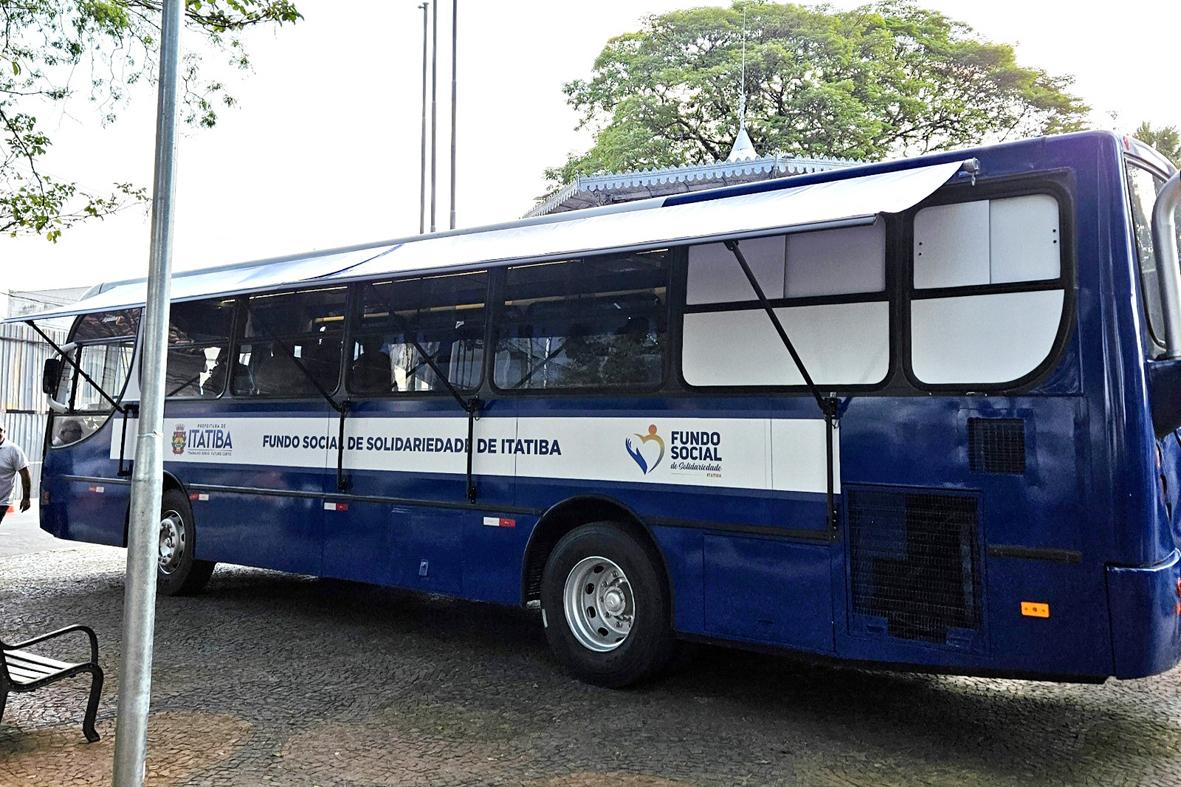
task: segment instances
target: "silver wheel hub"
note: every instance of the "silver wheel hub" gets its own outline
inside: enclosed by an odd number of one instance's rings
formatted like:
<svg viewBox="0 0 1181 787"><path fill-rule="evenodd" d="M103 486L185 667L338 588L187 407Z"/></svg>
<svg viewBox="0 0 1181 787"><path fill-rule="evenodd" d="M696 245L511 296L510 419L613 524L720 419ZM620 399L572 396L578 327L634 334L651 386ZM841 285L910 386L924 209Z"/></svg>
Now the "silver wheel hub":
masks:
<svg viewBox="0 0 1181 787"><path fill-rule="evenodd" d="M636 604L630 582L621 568L612 560L598 555L580 560L570 571L566 580L563 593L565 618L574 637L583 647L596 652L608 652L617 648L626 640L634 623Z"/></svg>
<svg viewBox="0 0 1181 787"><path fill-rule="evenodd" d="M603 604L604 612L613 615L618 615L624 612L626 607L626 602L624 594L618 588L610 588L603 596Z"/></svg>
<svg viewBox="0 0 1181 787"><path fill-rule="evenodd" d="M171 511L165 513L160 522L158 558L160 571L166 574L171 574L179 567L185 552L186 544L186 531L183 520L177 512Z"/></svg>

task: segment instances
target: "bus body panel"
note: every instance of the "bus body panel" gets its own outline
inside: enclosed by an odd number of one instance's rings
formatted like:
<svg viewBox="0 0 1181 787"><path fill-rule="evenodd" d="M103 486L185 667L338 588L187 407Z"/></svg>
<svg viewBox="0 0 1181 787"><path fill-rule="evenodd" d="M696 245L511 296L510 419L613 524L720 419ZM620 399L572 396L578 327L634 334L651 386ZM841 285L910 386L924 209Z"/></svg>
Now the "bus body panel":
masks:
<svg viewBox="0 0 1181 787"><path fill-rule="evenodd" d="M1081 449L1087 429L1086 401L1080 397L1022 396L966 400L957 398L869 397L852 401L841 422L846 586L838 597L846 599L843 624L837 627L838 652L851 658L953 666L969 662L1028 672L1102 674L1110 670L1111 650L1095 644L1109 642L1103 562L1089 546L1087 535L1111 528L1103 511L1088 510L1083 492L1088 458ZM855 610L857 596L874 593L873 580L853 572L860 541L854 531L859 506L878 516L876 534L884 531L880 511L918 499L921 517L961 515L972 536L957 544L973 556L961 563L943 556L941 566L964 565L963 574L952 577L928 575L926 588L936 598L944 598L956 581L975 579L976 611L966 610L979 624L960 628L949 622L945 632L908 632L888 615L873 615L872 602ZM1020 474L973 471L968 426L973 419L1007 419L1024 425L1024 469ZM1051 609L1048 619L1023 616L1022 602L1046 604ZM904 571L927 571L922 562L909 560ZM880 534L866 548L877 548ZM961 510L959 500L971 503Z"/></svg>
<svg viewBox="0 0 1181 787"><path fill-rule="evenodd" d="M1166 560L1155 566L1131 568L1108 567L1108 585L1111 602L1110 610L1115 654L1113 674L1120 678L1137 678L1159 673L1176 666L1181 648L1181 560L1175 550Z"/></svg>
<svg viewBox="0 0 1181 787"><path fill-rule="evenodd" d="M595 481L518 477L518 501L522 506L543 510L564 499L581 494L605 494L652 528L674 587L674 625L682 633L831 653L833 641L830 560L832 548L823 492L761 490L711 485L704 480L683 485L641 483L638 470L634 482L605 485ZM769 434L763 445L733 443L724 434L717 454L723 479L732 478L729 463L762 450L779 457L773 441L775 423L818 420L815 402L807 397L703 397L622 398L614 396L546 398L519 397L520 418L545 415L571 419L607 419L635 424L617 434L615 454L599 457L604 464L632 466L625 449L625 438L653 426L668 440L670 431L702 419L767 424Z"/></svg>
<svg viewBox="0 0 1181 787"><path fill-rule="evenodd" d="M288 403L281 410L264 403L227 400L211 403L172 401L166 405L164 467L187 487L194 516L199 523L196 557L205 560L242 563L263 568L309 574L321 573L324 516L322 496L327 455L320 459L318 468L260 464L231 464L218 461L188 461L203 452L212 459L227 451L214 442L202 443L196 434L216 431L241 445L244 436L234 433L233 424L243 418L256 422L265 432L284 433L288 421L314 419L322 421L321 434L327 430L326 404L307 401Z"/></svg>
<svg viewBox="0 0 1181 787"><path fill-rule="evenodd" d="M67 450L46 450L42 470L42 503L39 507L40 527L58 538L115 546L125 546L125 529L130 497L130 474L120 476L118 462L110 459L108 450L114 435L122 435L123 418L116 414L106 420L94 434ZM127 437L129 442L135 438L132 432Z"/></svg>
<svg viewBox="0 0 1181 787"><path fill-rule="evenodd" d="M352 401L345 424L346 448L344 463L346 490L337 489L337 452L331 449L324 484L326 529L324 547L325 573L336 577L389 584L452 595L465 595L464 536L480 518L475 511L462 510L467 506L467 476L435 472L405 473L360 466L353 459L364 442L395 435L419 434L425 422L427 434L437 433L466 441L466 418L450 396L415 401L367 400ZM475 478L481 499L493 510L513 505L512 477L481 475L477 464ZM476 434L493 429L511 428L512 403L498 402L485 413ZM334 416L331 430L334 438L339 432L339 423ZM441 429L430 429L431 420L437 420ZM331 498L344 492L348 493L334 502ZM380 431L369 428L380 421Z"/></svg>

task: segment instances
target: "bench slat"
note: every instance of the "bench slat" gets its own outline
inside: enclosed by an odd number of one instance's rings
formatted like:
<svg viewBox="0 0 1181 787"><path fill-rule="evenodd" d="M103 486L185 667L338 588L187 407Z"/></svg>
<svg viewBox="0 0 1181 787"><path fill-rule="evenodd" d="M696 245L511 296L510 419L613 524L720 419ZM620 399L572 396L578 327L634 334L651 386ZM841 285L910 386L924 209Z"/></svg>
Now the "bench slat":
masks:
<svg viewBox="0 0 1181 787"><path fill-rule="evenodd" d="M4 653L5 659L11 663L14 658L29 664L35 664L44 666L56 670L67 669L75 665L27 651L19 650L6 650Z"/></svg>
<svg viewBox="0 0 1181 787"><path fill-rule="evenodd" d="M59 671L40 666L6 660L6 664L10 674L35 675L42 676L52 674Z"/></svg>
<svg viewBox="0 0 1181 787"><path fill-rule="evenodd" d="M25 684L41 679L52 673L39 673L17 667L13 667L9 665L9 674L13 682Z"/></svg>
<svg viewBox="0 0 1181 787"><path fill-rule="evenodd" d="M59 667L20 660L6 659L5 661L10 668L20 668L29 671L45 674L51 674L67 670L75 666L74 664L63 664Z"/></svg>
<svg viewBox="0 0 1181 787"><path fill-rule="evenodd" d="M13 660L32 665L46 666L52 670L65 670L70 669L73 664L65 662L59 662L58 659L40 655L26 650L6 650L4 653L5 661L12 665Z"/></svg>

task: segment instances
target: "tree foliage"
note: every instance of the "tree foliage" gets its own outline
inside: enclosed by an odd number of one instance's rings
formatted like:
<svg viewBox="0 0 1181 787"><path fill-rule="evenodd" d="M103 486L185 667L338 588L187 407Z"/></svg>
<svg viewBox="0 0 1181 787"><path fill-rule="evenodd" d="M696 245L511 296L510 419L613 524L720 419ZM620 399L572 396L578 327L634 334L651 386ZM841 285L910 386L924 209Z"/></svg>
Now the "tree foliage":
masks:
<svg viewBox="0 0 1181 787"><path fill-rule="evenodd" d="M579 127L595 131L593 148L545 174L559 185L581 174L705 163L726 158L737 133L745 11L747 128L756 149L765 154L872 160L1004 138L1081 129L1088 107L1068 91L1073 79L1019 64L1011 46L982 40L966 25L904 0L886 0L846 11L754 0L735 0L731 8L710 7L676 11L647 19L641 30L611 38L598 57L589 80L576 79L563 86L569 102L581 115Z"/></svg>
<svg viewBox="0 0 1181 787"><path fill-rule="evenodd" d="M36 233L55 241L63 230L85 219L105 216L125 206L147 199L145 188L120 182L94 192L67 177L46 171L45 160L52 143L41 117L48 112L64 112L72 99L84 98L94 105L104 122L113 122L134 84L156 80L161 0L0 0L0 231L12 235ZM184 96L184 119L190 124L207 127L216 124L218 107L231 107L235 101L221 81L203 75L202 60L214 51L227 57L231 66L244 69L250 64L238 34L254 25L295 23L301 17L292 0L187 0L185 12L188 31L181 74Z"/></svg>
<svg viewBox="0 0 1181 787"><path fill-rule="evenodd" d="M1155 127L1147 121L1141 123L1134 132L1133 136L1151 146L1177 166L1181 166L1181 131L1174 125Z"/></svg>

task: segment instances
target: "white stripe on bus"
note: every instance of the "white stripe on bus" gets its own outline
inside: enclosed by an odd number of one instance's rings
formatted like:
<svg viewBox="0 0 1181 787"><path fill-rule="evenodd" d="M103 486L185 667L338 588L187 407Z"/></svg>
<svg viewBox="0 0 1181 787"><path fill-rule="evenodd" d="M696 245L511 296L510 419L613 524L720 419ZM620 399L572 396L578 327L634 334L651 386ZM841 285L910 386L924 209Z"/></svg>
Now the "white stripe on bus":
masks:
<svg viewBox="0 0 1181 787"><path fill-rule="evenodd" d="M660 414L647 417L561 417L483 418L475 423L473 471L477 475L540 479L638 483L816 493L826 492L826 429L821 419L687 418ZM190 464L240 465L335 470L338 421L335 417L276 418L210 415L204 417L165 420L165 461ZM344 466L345 470L464 475L466 471L467 418L461 417L356 417L346 421ZM110 458L119 458L119 430L112 430ZM839 480L839 442L834 453L836 476ZM133 459L134 441L128 441L126 459Z"/></svg>

